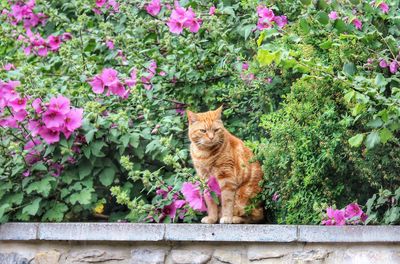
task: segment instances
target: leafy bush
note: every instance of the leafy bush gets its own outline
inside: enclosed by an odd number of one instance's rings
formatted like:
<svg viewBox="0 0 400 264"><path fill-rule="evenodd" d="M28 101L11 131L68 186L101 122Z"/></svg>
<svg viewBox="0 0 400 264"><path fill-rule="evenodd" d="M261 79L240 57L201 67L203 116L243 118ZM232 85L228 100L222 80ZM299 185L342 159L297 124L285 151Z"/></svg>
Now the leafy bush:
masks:
<svg viewBox="0 0 400 264"><path fill-rule="evenodd" d="M208 1L196 0L179 2L94 0L26 1L0 1L1 16L0 71L0 221L54 221L117 220L166 222L175 221L195 222L199 220L200 214L181 202L184 198L180 192L183 182L196 181L190 162L184 109L203 111L224 105L224 122L229 130L243 139L258 154L265 172L264 191L261 198L269 212L267 221L283 223L320 223L322 211L327 205L337 204L338 209L357 199L362 203L381 187L393 189L398 187L399 153L399 85L397 68L398 40L398 1L367 3L353 1L344 4L338 1L271 1L266 5L253 0L241 1ZM72 126L69 112L53 114L49 124L51 101L62 96L70 101L69 111L78 111Z"/></svg>

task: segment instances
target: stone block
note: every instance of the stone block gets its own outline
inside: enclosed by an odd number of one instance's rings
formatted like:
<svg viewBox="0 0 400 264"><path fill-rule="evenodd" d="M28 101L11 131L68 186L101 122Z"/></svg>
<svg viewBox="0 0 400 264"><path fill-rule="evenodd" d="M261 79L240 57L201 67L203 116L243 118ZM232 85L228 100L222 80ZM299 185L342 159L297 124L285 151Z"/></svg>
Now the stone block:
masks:
<svg viewBox="0 0 400 264"><path fill-rule="evenodd" d="M132 250L131 255L131 260L130 264L164 264L165 260L166 252L166 250L162 249L152 249L144 248L142 249L138 249Z"/></svg>
<svg viewBox="0 0 400 264"><path fill-rule="evenodd" d="M106 250L95 249L91 249L89 250L84 250L76 252L71 253L67 256L66 263L70 264L81 263L118 263L121 261L125 259L125 257L124 256L111 253L104 251Z"/></svg>
<svg viewBox="0 0 400 264"><path fill-rule="evenodd" d="M36 264L58 264L61 256L61 253L55 250L50 250L52 251L40 252L35 255L34 262Z"/></svg>
<svg viewBox="0 0 400 264"><path fill-rule="evenodd" d="M192 249L194 250L185 250L177 249L171 251L171 257L174 264L203 264L208 262L211 258L212 252L210 251Z"/></svg>
<svg viewBox="0 0 400 264"><path fill-rule="evenodd" d="M38 224L34 223L7 223L3 224L0 224L0 240L33 240L37 239L37 230Z"/></svg>
<svg viewBox="0 0 400 264"><path fill-rule="evenodd" d="M223 263L232 264L238 264L243 263L241 252L233 249L232 250L224 249L217 249L214 251L213 258L213 259Z"/></svg>
<svg viewBox="0 0 400 264"><path fill-rule="evenodd" d="M0 253L0 263L3 264L28 264L29 262L29 260L21 255L17 253Z"/></svg>

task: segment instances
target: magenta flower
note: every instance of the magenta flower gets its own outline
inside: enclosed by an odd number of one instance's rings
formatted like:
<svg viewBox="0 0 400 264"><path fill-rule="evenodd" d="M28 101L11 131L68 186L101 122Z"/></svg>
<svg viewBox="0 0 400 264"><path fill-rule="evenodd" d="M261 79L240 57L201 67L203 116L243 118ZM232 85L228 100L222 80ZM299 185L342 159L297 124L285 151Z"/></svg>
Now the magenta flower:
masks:
<svg viewBox="0 0 400 264"><path fill-rule="evenodd" d="M104 68L102 72L100 76L100 77L105 85L109 86L110 85L116 81L118 80L118 72L115 70L111 68Z"/></svg>
<svg viewBox="0 0 400 264"><path fill-rule="evenodd" d="M28 129L33 137L37 136L39 134L40 130L42 127L40 123L40 122L33 120L29 120L28 123Z"/></svg>
<svg viewBox="0 0 400 264"><path fill-rule="evenodd" d="M360 207L357 203L352 203L348 205L347 205L345 209L345 217L348 218L359 217L361 216L363 212Z"/></svg>
<svg viewBox="0 0 400 264"><path fill-rule="evenodd" d="M73 39L72 38L72 34L67 32L65 33L63 33L62 36L62 40L65 41Z"/></svg>
<svg viewBox="0 0 400 264"><path fill-rule="evenodd" d="M249 64L246 62L245 61L242 65L242 71L247 71L249 68Z"/></svg>
<svg viewBox="0 0 400 264"><path fill-rule="evenodd" d="M100 8L105 4L107 0L96 0L96 6Z"/></svg>
<svg viewBox="0 0 400 264"><path fill-rule="evenodd" d="M46 57L48 55L48 51L47 47L41 47L37 50L37 54L42 57Z"/></svg>
<svg viewBox="0 0 400 264"><path fill-rule="evenodd" d="M104 85L103 81L100 77L96 75L93 79L93 80L88 83L92 86L92 91L97 94L102 94L104 91Z"/></svg>
<svg viewBox="0 0 400 264"><path fill-rule="evenodd" d="M65 114L61 113L60 111L49 109L43 114L42 118L46 128L54 130L59 130L63 127L65 118Z"/></svg>
<svg viewBox="0 0 400 264"><path fill-rule="evenodd" d="M161 10L161 7L160 0L153 0L146 6L146 10L150 15L154 16L157 16Z"/></svg>
<svg viewBox="0 0 400 264"><path fill-rule="evenodd" d="M260 18L266 19L271 22L272 22L275 16L274 12L270 9L264 6L258 6L257 9L257 13Z"/></svg>
<svg viewBox="0 0 400 264"><path fill-rule="evenodd" d="M14 110L12 111L18 112L26 109L26 105L27 99L25 98L21 98L19 97L14 99L10 101L9 102L9 106Z"/></svg>
<svg viewBox="0 0 400 264"><path fill-rule="evenodd" d="M25 119L28 114L29 113L25 110L23 109L21 110L13 113L13 116L15 120L21 122Z"/></svg>
<svg viewBox="0 0 400 264"><path fill-rule="evenodd" d="M50 144L58 142L60 139L60 133L59 131L50 129L46 127L43 127L40 131L39 133L42 138L44 139L47 144Z"/></svg>
<svg viewBox="0 0 400 264"><path fill-rule="evenodd" d="M182 189L181 191L184 196L186 200L193 209L201 212L206 211L206 207L204 201L204 200L200 192L199 183L194 184L190 183L185 182L187 183L183 183Z"/></svg>
<svg viewBox="0 0 400 264"><path fill-rule="evenodd" d="M70 110L70 100L67 98L61 95L60 96L51 98L49 104L49 110L52 110L60 112L62 114L67 114Z"/></svg>
<svg viewBox="0 0 400 264"><path fill-rule="evenodd" d="M49 45L51 51L58 51L60 47L61 43L61 38L59 36L55 36L51 35L47 38L47 41Z"/></svg>
<svg viewBox="0 0 400 264"><path fill-rule="evenodd" d="M358 19L356 18L352 20L352 22L356 29L361 30L362 28L362 22Z"/></svg>
<svg viewBox="0 0 400 264"><path fill-rule="evenodd" d="M392 74L395 74L397 72L398 68L398 62L396 61L392 61L389 66L389 69Z"/></svg>
<svg viewBox="0 0 400 264"><path fill-rule="evenodd" d="M182 207L186 204L186 201L184 200L175 200L177 201L173 201L170 205L166 206L162 209L162 215L165 216L169 216L172 220L175 219L176 215L177 208L178 209Z"/></svg>
<svg viewBox="0 0 400 264"><path fill-rule="evenodd" d="M283 15L281 16L276 16L274 17L274 21L279 28L282 28L288 23L287 18L287 17Z"/></svg>
<svg viewBox="0 0 400 264"><path fill-rule="evenodd" d="M215 6L211 6L209 10L209 15L211 16L215 15L216 7Z"/></svg>
<svg viewBox="0 0 400 264"><path fill-rule="evenodd" d="M8 64L5 64L3 68L5 71L9 71L13 69L14 71L16 69L14 65L15 64L10 63L6 63Z"/></svg>
<svg viewBox="0 0 400 264"><path fill-rule="evenodd" d="M345 217L345 212L342 210L336 210L330 207L328 208L327 209L327 214L328 220L326 220L322 221L322 224L327 225L345 225L346 222Z"/></svg>
<svg viewBox="0 0 400 264"><path fill-rule="evenodd" d="M114 43L113 40L107 40L106 42L106 46L111 50L113 50L115 46L114 47Z"/></svg>
<svg viewBox="0 0 400 264"><path fill-rule="evenodd" d="M174 19L171 18L167 23L167 24L169 28L171 33L178 34L178 35L182 33L184 24L183 22L178 20Z"/></svg>
<svg viewBox="0 0 400 264"><path fill-rule="evenodd" d="M204 190L204 195L208 197L208 199L212 199L211 192L213 192L218 196L222 195L221 194L221 191L217 180L216 177L212 176L208 179L207 184L208 189Z"/></svg>
<svg viewBox="0 0 400 264"><path fill-rule="evenodd" d="M135 67L134 70L133 68L130 74L130 78L129 78L125 80L125 84L129 87L132 87L136 85L137 81L137 71Z"/></svg>
<svg viewBox="0 0 400 264"><path fill-rule="evenodd" d="M272 27L272 25L271 21L268 20L263 18L259 18L257 25L257 29L259 30L268 29Z"/></svg>
<svg viewBox="0 0 400 264"><path fill-rule="evenodd" d="M67 113L65 120L65 127L68 131L72 132L78 128L82 125L83 111L83 109L77 108L79 109L73 108L75 109L71 109L69 113Z"/></svg>
<svg viewBox="0 0 400 264"><path fill-rule="evenodd" d="M381 68L385 68L389 66L388 65L385 59L381 59L379 63L379 65Z"/></svg>
<svg viewBox="0 0 400 264"><path fill-rule="evenodd" d="M275 192L272 197L272 200L276 202L279 198L281 196L276 192Z"/></svg>
<svg viewBox="0 0 400 264"><path fill-rule="evenodd" d="M383 13L387 13L389 12L389 8L388 4L384 3L386 2L381 2L383 3L380 3L378 7L380 8Z"/></svg>
<svg viewBox="0 0 400 264"><path fill-rule="evenodd" d="M118 80L111 84L110 84L109 88L109 92L111 92L111 93L119 96L123 98L127 98L129 92L127 91L119 80Z"/></svg>
<svg viewBox="0 0 400 264"><path fill-rule="evenodd" d="M40 104L42 104L42 100L39 98L37 98L33 100L32 105L33 109L35 110L36 114L41 114L43 111L42 105Z"/></svg>
<svg viewBox="0 0 400 264"><path fill-rule="evenodd" d="M329 19L334 21L338 19L338 13L335 11L331 11L328 16L329 18Z"/></svg>

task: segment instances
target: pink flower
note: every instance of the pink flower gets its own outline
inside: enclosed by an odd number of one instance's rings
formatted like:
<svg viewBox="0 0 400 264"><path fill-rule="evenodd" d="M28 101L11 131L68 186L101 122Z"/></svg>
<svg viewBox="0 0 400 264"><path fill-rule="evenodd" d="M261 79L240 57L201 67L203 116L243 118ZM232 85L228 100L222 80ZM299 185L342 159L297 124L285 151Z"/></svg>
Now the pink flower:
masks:
<svg viewBox="0 0 400 264"><path fill-rule="evenodd" d="M368 215L363 212L360 217L361 221L364 222L368 219Z"/></svg>
<svg viewBox="0 0 400 264"><path fill-rule="evenodd" d="M42 127L40 123L40 122L33 120L29 120L28 123L28 129L33 137L37 136L38 135L40 130Z"/></svg>
<svg viewBox="0 0 400 264"><path fill-rule="evenodd" d="M27 170L21 174L25 177L28 177L30 175L30 171L28 170Z"/></svg>
<svg viewBox="0 0 400 264"><path fill-rule="evenodd" d="M108 0L96 0L96 6L101 8L106 2Z"/></svg>
<svg viewBox="0 0 400 264"><path fill-rule="evenodd" d="M200 27L202 21L199 19L188 19L190 20L186 20L186 22L184 24L185 27L189 28L190 32L195 33L197 33L199 31Z"/></svg>
<svg viewBox="0 0 400 264"><path fill-rule="evenodd" d="M15 120L21 122L25 119L28 114L29 113L25 110L23 109L17 112L14 112L13 115Z"/></svg>
<svg viewBox="0 0 400 264"><path fill-rule="evenodd" d="M347 205L345 209L345 217L348 218L359 217L361 216L363 212L360 207L357 203L352 203L348 205Z"/></svg>
<svg viewBox="0 0 400 264"><path fill-rule="evenodd" d="M335 11L331 11L328 16L329 18L329 19L334 21L338 19L338 13Z"/></svg>
<svg viewBox="0 0 400 264"><path fill-rule="evenodd" d="M37 52L38 55L42 57L46 57L48 55L48 51L47 47L40 47Z"/></svg>
<svg viewBox="0 0 400 264"><path fill-rule="evenodd" d="M175 19L170 18L167 24L171 32L175 34L179 34L178 35L182 33L184 24L183 22Z"/></svg>
<svg viewBox="0 0 400 264"><path fill-rule="evenodd" d="M222 195L221 194L221 192L217 179L213 176L212 176L208 179L207 184L208 190L207 188L204 192L204 195L208 197L208 199L212 199L211 192L213 192L218 196Z"/></svg>
<svg viewBox="0 0 400 264"><path fill-rule="evenodd" d="M199 185L198 181L196 184L189 183L185 182L187 183L183 183L182 189L181 191L184 196L186 200L193 209L201 212L206 211L206 207L202 196L199 189Z"/></svg>
<svg viewBox="0 0 400 264"><path fill-rule="evenodd" d="M21 98L19 97L14 99L9 102L9 106L14 110L12 111L18 112L26 109L26 105L27 99L25 98Z"/></svg>
<svg viewBox="0 0 400 264"><path fill-rule="evenodd" d="M386 2L381 2L383 3L380 3L378 7L380 8L383 13L387 13L389 12L389 8L388 4L384 3Z"/></svg>
<svg viewBox="0 0 400 264"><path fill-rule="evenodd" d="M385 59L381 59L379 63L379 65L381 68L385 68L389 66L388 65Z"/></svg>
<svg viewBox="0 0 400 264"><path fill-rule="evenodd" d="M104 84L108 86L115 82L117 79L118 81L118 72L115 70L111 68L104 68L100 76Z"/></svg>
<svg viewBox="0 0 400 264"><path fill-rule="evenodd" d="M65 33L63 33L62 36L62 40L65 41L73 39L72 38L72 34L67 32Z"/></svg>
<svg viewBox="0 0 400 264"><path fill-rule="evenodd" d="M153 0L146 6L146 11L151 15L153 16L157 16L159 13L161 9L161 7L160 0Z"/></svg>
<svg viewBox="0 0 400 264"><path fill-rule="evenodd" d="M263 18L259 18L257 25L257 29L261 31L261 30L266 29L268 29L272 27L272 22L267 19Z"/></svg>
<svg viewBox="0 0 400 264"><path fill-rule="evenodd" d="M352 20L353 25L359 30L363 29L362 28L362 22L358 19L356 18Z"/></svg>
<svg viewBox="0 0 400 264"><path fill-rule="evenodd" d="M330 207L328 209L327 207L327 212L328 220L324 220L322 223L322 224L327 225L345 225L346 222L345 217L345 212L342 210L336 210Z"/></svg>
<svg viewBox="0 0 400 264"><path fill-rule="evenodd" d="M185 205L186 203L186 201L184 200L175 200L177 201L173 201L170 205L166 206L162 209L162 213L164 216L168 216L172 219L174 219L175 218L177 209L178 209Z"/></svg>
<svg viewBox="0 0 400 264"><path fill-rule="evenodd" d="M43 111L42 107L41 103L42 105L42 100L39 98L35 98L37 99L33 100L32 105L33 108L37 114L41 114Z"/></svg>
<svg viewBox="0 0 400 264"><path fill-rule="evenodd" d="M60 133L59 131L50 129L46 127L43 127L40 131L40 136L44 139L47 144L50 144L58 142L60 139Z"/></svg>
<svg viewBox="0 0 400 264"><path fill-rule="evenodd" d="M216 8L215 6L211 6L209 10L209 15L212 16L215 14Z"/></svg>
<svg viewBox="0 0 400 264"><path fill-rule="evenodd" d="M129 78L125 80L125 84L129 87L132 87L136 85L137 81L137 71L135 67L134 70L133 68L130 74L130 78Z"/></svg>
<svg viewBox="0 0 400 264"><path fill-rule="evenodd" d="M63 127L65 118L65 114L61 113L60 111L49 109L43 114L42 118L46 128L59 131L62 127Z"/></svg>
<svg viewBox="0 0 400 264"><path fill-rule="evenodd" d="M93 79L93 80L88 83L92 86L92 91L97 94L102 94L104 91L104 85L103 81L100 77L96 75Z"/></svg>
<svg viewBox="0 0 400 264"><path fill-rule="evenodd" d="M71 109L69 113L67 113L65 120L65 127L68 131L72 132L78 128L82 125L83 111L83 109L79 109L81 108L77 109Z"/></svg>
<svg viewBox="0 0 400 264"><path fill-rule="evenodd" d="M51 52L52 51L58 51L60 47L61 43L61 41L60 37L51 35L47 38L48 45L49 44Z"/></svg>
<svg viewBox="0 0 400 264"><path fill-rule="evenodd" d="M12 63L9 63L5 64L3 68L5 71L9 71L13 69L14 71L16 69L14 65Z"/></svg>
<svg viewBox="0 0 400 264"><path fill-rule="evenodd" d="M107 40L106 42L106 46L111 50L113 50L115 46L114 47L114 43L113 40Z"/></svg>
<svg viewBox="0 0 400 264"><path fill-rule="evenodd" d="M119 96L123 98L127 98L129 92L127 91L119 80L116 80L114 83L110 84L109 88L109 92L111 92L111 93Z"/></svg>
<svg viewBox="0 0 400 264"><path fill-rule="evenodd" d="M249 64L246 62L245 61L242 65L242 71L245 71L249 69Z"/></svg>
<svg viewBox="0 0 400 264"><path fill-rule="evenodd" d="M264 6L258 6L257 9L258 16L261 18L266 19L270 22L272 22L273 21L275 16L273 11L270 9Z"/></svg>
<svg viewBox="0 0 400 264"><path fill-rule="evenodd" d="M276 16L274 17L274 21L279 28L282 28L288 23L287 18L287 17L283 15L281 16Z"/></svg>
<svg viewBox="0 0 400 264"><path fill-rule="evenodd" d="M280 195L276 192L275 192L272 197L273 202L274 201L277 201L279 199Z"/></svg>
<svg viewBox="0 0 400 264"><path fill-rule="evenodd" d="M49 104L49 110L57 111L61 113L62 114L67 114L70 110L70 101L69 99L65 97L60 95L60 96L51 98Z"/></svg>
<svg viewBox="0 0 400 264"><path fill-rule="evenodd" d="M398 68L398 62L396 61L392 61L389 66L389 69L392 74L395 74L397 72Z"/></svg>

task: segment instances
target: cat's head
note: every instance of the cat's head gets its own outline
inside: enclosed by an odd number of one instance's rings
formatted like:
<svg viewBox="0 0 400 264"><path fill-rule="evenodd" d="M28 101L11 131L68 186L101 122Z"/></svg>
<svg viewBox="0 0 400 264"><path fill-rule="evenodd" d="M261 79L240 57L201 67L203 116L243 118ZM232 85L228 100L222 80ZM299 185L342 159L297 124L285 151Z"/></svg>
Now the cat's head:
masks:
<svg viewBox="0 0 400 264"><path fill-rule="evenodd" d="M217 110L200 113L195 113L188 110L187 113L189 124L189 138L191 142L199 147L204 148L208 148L224 143L224 128L222 120L221 121L222 106L217 109Z"/></svg>

